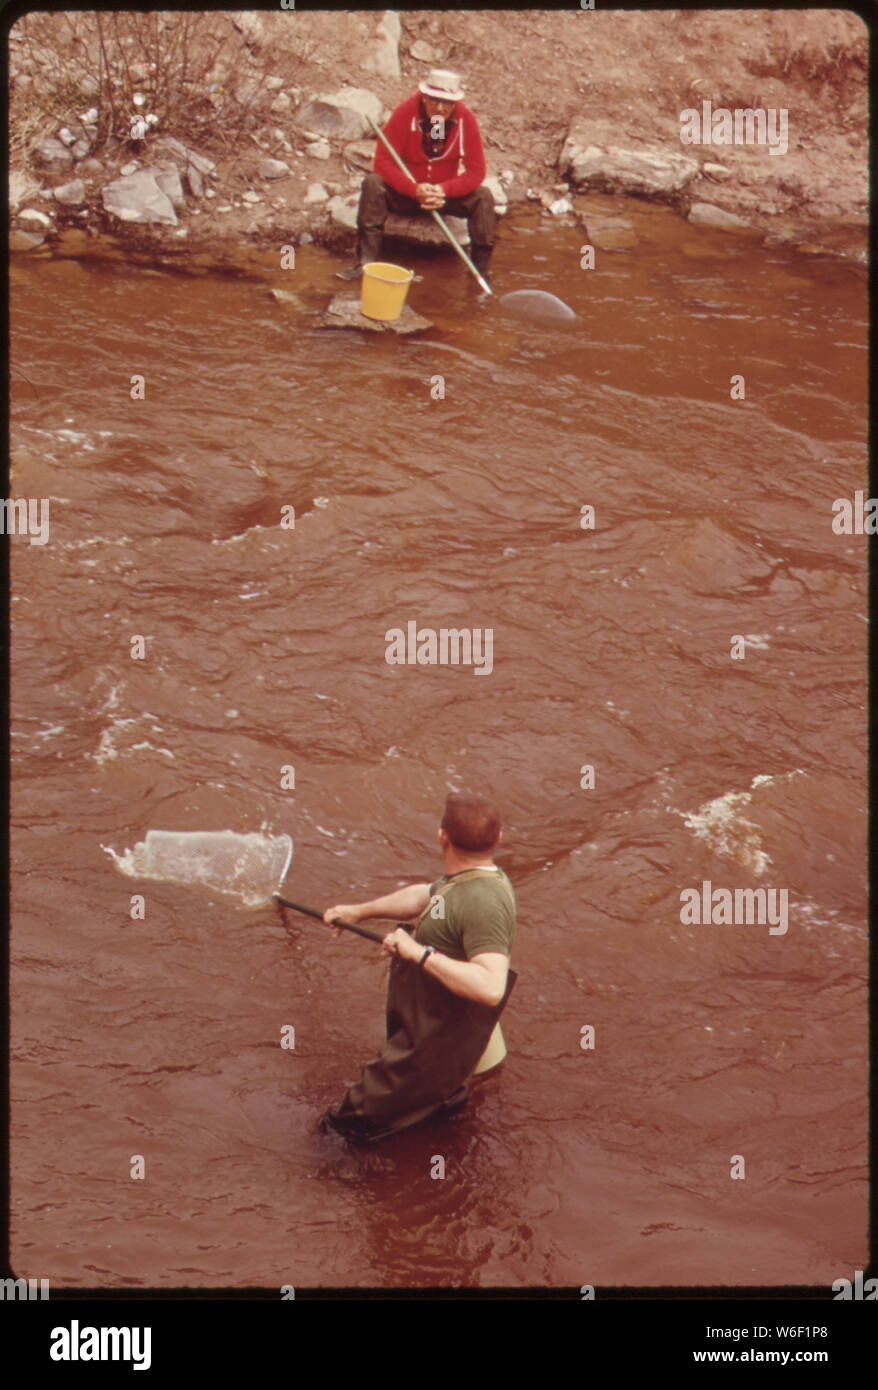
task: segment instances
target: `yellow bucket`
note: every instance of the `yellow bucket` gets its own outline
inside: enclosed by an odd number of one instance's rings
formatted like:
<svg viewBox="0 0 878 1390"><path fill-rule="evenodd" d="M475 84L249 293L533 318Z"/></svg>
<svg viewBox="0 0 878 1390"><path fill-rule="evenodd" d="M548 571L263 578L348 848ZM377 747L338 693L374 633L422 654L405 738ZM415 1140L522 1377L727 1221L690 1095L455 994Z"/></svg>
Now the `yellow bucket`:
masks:
<svg viewBox="0 0 878 1390"><path fill-rule="evenodd" d="M495 1026L484 1053L475 1068L473 1075L479 1075L491 1070L502 1062L507 1054L505 1042L499 1022Z"/></svg>
<svg viewBox="0 0 878 1390"><path fill-rule="evenodd" d="M415 273L390 263L372 262L364 265L363 269L360 310L363 315L376 320L393 321L398 320L404 307L409 285Z"/></svg>

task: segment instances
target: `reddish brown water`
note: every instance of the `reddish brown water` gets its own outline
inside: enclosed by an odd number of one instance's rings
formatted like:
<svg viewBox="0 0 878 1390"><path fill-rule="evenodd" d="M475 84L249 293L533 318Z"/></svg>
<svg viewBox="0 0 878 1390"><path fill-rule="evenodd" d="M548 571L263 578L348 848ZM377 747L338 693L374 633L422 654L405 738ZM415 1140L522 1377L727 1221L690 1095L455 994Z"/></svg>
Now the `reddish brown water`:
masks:
<svg viewBox="0 0 878 1390"><path fill-rule="evenodd" d="M49 544L12 540L12 1251L16 1272L72 1286L826 1284L864 1265L866 1252L866 537L833 535L831 502L865 487L866 301L862 275L682 225L672 214L636 206L642 246L581 272L577 230L524 228L498 251L498 289L545 287L581 315L566 331L519 324L483 306L453 256L422 263L409 301L438 324L423 340L361 339L288 316L257 280L176 277L75 261L13 265L13 497L52 498ZM383 968L369 944L199 890L125 880L100 847L131 845L150 828L290 831L296 844L288 891L323 908L439 873L434 830L447 789L491 788L505 811L503 862L519 893L518 986L503 1022L511 1055L459 1114L359 1152L314 1127L376 1049L382 1033ZM387 665L384 632L408 623L494 629L494 670ZM681 924L680 891L702 884L789 890L789 928ZM281 284L325 303L337 263L313 249ZM145 892L146 920L129 919L130 894ZM743 662L729 659L733 635L751 636ZM131 374L146 376L146 400L129 399ZM295 506L295 531L278 528L281 505ZM133 1154L145 1156L146 1180L128 1178ZM746 400L729 399L734 373L746 377ZM146 636L146 660L130 659L132 636ZM596 507L596 530L580 528L582 505ZM295 1027L295 1051L278 1046L283 1024ZM280 790L285 764L295 766L295 791ZM594 1051L579 1046L585 1024L597 1029ZM433 376L445 376L445 400L430 399ZM744 1156L746 1179L730 1179L733 1155Z"/></svg>

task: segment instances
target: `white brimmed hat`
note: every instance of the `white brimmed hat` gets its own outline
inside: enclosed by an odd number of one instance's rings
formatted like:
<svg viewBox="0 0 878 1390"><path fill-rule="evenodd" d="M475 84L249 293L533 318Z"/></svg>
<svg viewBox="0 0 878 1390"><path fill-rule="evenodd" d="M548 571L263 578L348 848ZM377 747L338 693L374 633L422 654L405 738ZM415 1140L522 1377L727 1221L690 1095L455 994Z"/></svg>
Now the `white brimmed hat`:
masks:
<svg viewBox="0 0 878 1390"><path fill-rule="evenodd" d="M462 100L464 95L459 74L449 70L439 69L433 69L429 73L427 78L419 84L419 90L422 94L443 100L452 101Z"/></svg>

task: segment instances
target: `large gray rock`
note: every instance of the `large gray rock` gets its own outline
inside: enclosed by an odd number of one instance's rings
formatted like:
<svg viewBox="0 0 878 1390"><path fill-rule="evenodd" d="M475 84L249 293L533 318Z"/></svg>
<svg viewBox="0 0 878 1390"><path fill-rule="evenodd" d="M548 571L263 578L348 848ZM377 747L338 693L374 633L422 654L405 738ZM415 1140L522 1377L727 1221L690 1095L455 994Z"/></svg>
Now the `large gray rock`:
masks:
<svg viewBox="0 0 878 1390"><path fill-rule="evenodd" d="M28 172L16 170L9 173L8 179L9 206L11 211L15 211L21 203L32 196L41 192L41 187L38 181L31 176Z"/></svg>
<svg viewBox="0 0 878 1390"><path fill-rule="evenodd" d="M164 162L155 172L155 180L157 185L170 201L176 213L185 208L185 198L178 168L176 164L171 162Z"/></svg>
<svg viewBox="0 0 878 1390"><path fill-rule="evenodd" d="M73 157L61 141L52 137L48 137L42 141L35 152L35 160L49 173L65 173L72 167Z"/></svg>
<svg viewBox="0 0 878 1390"><path fill-rule="evenodd" d="M213 175L217 167L213 161L189 148L173 136L162 136L155 140L155 151L167 152L184 171L190 164L203 176Z"/></svg>
<svg viewBox="0 0 878 1390"><path fill-rule="evenodd" d="M560 155L559 170L577 184L641 194L666 194L680 191L700 172L697 161L669 151L629 150L614 146L606 148L585 143L575 127L568 136Z"/></svg>
<svg viewBox="0 0 878 1390"><path fill-rule="evenodd" d="M401 76L398 50L401 33L401 23L398 13L386 10L378 26L377 37L364 58L363 65L367 71L383 76L397 78Z"/></svg>
<svg viewBox="0 0 878 1390"><path fill-rule="evenodd" d="M752 223L737 215L711 204L703 203L694 203L688 214L688 220L695 224L722 228L737 229L749 228Z"/></svg>
<svg viewBox="0 0 878 1390"><path fill-rule="evenodd" d="M86 188L82 179L77 179L69 183L58 186L53 190L53 197L64 206L81 206L86 200Z"/></svg>
<svg viewBox="0 0 878 1390"><path fill-rule="evenodd" d="M334 93L324 94L305 103L296 114L296 123L316 135L349 140L357 140L372 132L368 117L376 122L380 121L382 109L381 99L366 89L345 87Z"/></svg>
<svg viewBox="0 0 878 1390"><path fill-rule="evenodd" d="M386 237L394 237L417 244L429 246L450 246L449 241L436 222L427 214L405 217L390 213L385 224L384 232ZM470 242L467 223L464 219L451 216L443 216L443 220L461 245L468 246Z"/></svg>
<svg viewBox="0 0 878 1390"><path fill-rule="evenodd" d="M177 226L177 218L172 204L166 193L159 187L155 176L158 171L151 169L141 169L128 176L116 180L102 189L102 199L105 210L123 222L152 223Z"/></svg>
<svg viewBox="0 0 878 1390"><path fill-rule="evenodd" d="M426 214L409 217L390 214L385 223L384 231L385 237L391 237L425 246L451 246L447 238L432 217ZM356 231L359 192L342 197L338 196L331 198L326 205L334 224ZM470 242L467 223L464 219L448 216L443 219L462 246L468 246Z"/></svg>

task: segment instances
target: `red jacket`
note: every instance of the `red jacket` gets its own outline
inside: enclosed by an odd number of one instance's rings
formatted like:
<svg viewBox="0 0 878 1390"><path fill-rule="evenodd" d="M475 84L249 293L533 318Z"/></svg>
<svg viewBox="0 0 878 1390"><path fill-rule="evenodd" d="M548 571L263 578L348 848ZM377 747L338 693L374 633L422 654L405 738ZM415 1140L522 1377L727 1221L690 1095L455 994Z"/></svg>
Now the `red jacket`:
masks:
<svg viewBox="0 0 878 1390"><path fill-rule="evenodd" d="M447 141L444 156L430 162L424 154L419 120L420 92L398 105L391 115L384 129L384 134L413 175L413 181L405 177L380 140L377 144L374 160L374 170L392 189L414 199L416 183L439 184L448 199L464 196L477 188L485 178L486 166L479 126L475 116L463 102L456 103L453 115L447 124Z"/></svg>

